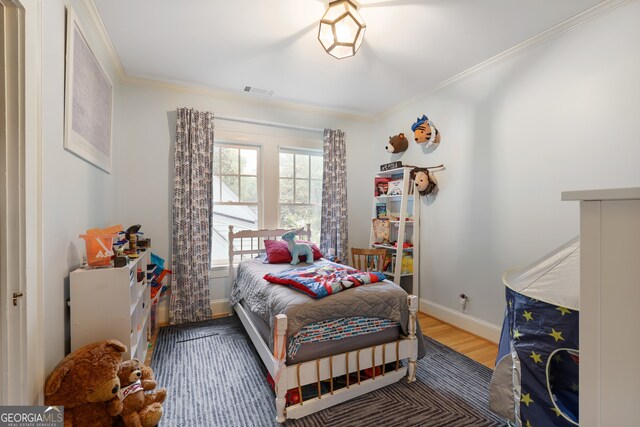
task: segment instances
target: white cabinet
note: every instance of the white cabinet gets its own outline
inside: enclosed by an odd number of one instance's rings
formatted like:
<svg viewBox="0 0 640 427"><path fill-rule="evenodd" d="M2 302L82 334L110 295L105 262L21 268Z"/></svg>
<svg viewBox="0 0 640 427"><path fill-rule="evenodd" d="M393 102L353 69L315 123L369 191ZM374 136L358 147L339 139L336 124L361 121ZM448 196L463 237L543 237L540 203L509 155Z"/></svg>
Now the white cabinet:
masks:
<svg viewBox="0 0 640 427"><path fill-rule="evenodd" d="M388 278L403 287L408 293L419 296L419 235L420 203L419 196L414 196L414 186L409 174L413 167L402 167L377 173L374 180L374 198L370 239L370 246L386 248L393 261L385 272ZM382 242L374 229L373 220L381 219L380 210L384 209L388 219L389 237L389 242Z"/></svg>
<svg viewBox="0 0 640 427"><path fill-rule="evenodd" d="M116 268L111 267L101 268L79 268L70 274L70 293L71 347L72 351L84 345L97 341L109 339L117 339L127 346L128 352L123 355L124 360L136 358L144 362L147 350L150 327L150 311L151 307L150 288L147 282L146 272L147 266L150 262L150 249L147 249L136 259L130 261L127 266Z"/></svg>
<svg viewBox="0 0 640 427"><path fill-rule="evenodd" d="M580 384L579 417L581 427L638 426L637 404L640 400L640 376L638 326L640 319L640 188L623 189L567 192L562 193L562 200L580 200L580 243L581 247L580 274Z"/></svg>

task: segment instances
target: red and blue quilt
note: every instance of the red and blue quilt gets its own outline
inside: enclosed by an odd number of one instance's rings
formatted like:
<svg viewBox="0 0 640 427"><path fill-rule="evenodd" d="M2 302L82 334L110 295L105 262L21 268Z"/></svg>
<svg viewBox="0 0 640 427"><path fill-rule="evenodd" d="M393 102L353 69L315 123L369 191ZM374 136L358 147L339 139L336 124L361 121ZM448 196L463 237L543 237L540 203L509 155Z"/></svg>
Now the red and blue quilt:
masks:
<svg viewBox="0 0 640 427"><path fill-rule="evenodd" d="M345 265L335 263L323 260L324 261L318 261L309 266L296 268L276 273L269 273L264 276L264 279L272 283L286 285L294 289L304 293L313 298L319 299L350 288L381 281L385 279L385 274L378 272L363 272Z"/></svg>

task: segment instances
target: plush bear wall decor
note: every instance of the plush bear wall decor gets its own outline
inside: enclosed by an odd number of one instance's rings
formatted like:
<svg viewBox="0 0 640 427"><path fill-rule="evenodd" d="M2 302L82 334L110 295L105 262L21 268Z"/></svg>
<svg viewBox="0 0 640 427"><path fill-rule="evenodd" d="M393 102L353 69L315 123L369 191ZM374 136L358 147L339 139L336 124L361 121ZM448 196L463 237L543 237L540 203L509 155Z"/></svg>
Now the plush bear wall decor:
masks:
<svg viewBox="0 0 640 427"><path fill-rule="evenodd" d="M304 230L304 228L299 228L301 229L292 230L286 233L281 236L282 240L287 241L289 250L291 254L292 258L290 264L295 265L300 262L299 258L302 254L306 256L306 262L310 264L314 262L313 252L309 244L303 243L299 243L295 242L295 236Z"/></svg>
<svg viewBox="0 0 640 427"><path fill-rule="evenodd" d="M389 141L385 148L387 152L392 153L398 153L406 151L408 148L408 141L404 134L405 133L400 133L392 137L389 137Z"/></svg>
<svg viewBox="0 0 640 427"><path fill-rule="evenodd" d="M441 143L440 142L440 132L436 128L434 124L428 119L426 115L424 115L420 118L417 118L416 122L412 125L411 129L414 133L415 142L421 144L426 143L427 146Z"/></svg>
<svg viewBox="0 0 640 427"><path fill-rule="evenodd" d="M435 177L432 172L430 172L428 168L415 167L415 168L411 170L410 175L414 182L415 188L421 196L433 195L437 194L438 190L438 186Z"/></svg>
<svg viewBox="0 0 640 427"><path fill-rule="evenodd" d="M118 374L122 387L118 394L119 398L122 402L123 407L120 415L125 427L152 427L158 424L162 415L162 404L166 397L166 389L162 388L155 393L144 393L151 383L144 384L142 379L143 377L142 367L137 359L132 359L121 363ZM147 375L151 375L147 369Z"/></svg>
<svg viewBox="0 0 640 427"><path fill-rule="evenodd" d="M116 397L121 385L117 374L122 360L122 354L128 349L122 343L116 340L106 340L87 345L76 350L64 358L54 369L46 380L45 389L45 406L64 406L64 427L75 426L81 426L112 427L112 417L118 415L122 409L122 402Z"/></svg>

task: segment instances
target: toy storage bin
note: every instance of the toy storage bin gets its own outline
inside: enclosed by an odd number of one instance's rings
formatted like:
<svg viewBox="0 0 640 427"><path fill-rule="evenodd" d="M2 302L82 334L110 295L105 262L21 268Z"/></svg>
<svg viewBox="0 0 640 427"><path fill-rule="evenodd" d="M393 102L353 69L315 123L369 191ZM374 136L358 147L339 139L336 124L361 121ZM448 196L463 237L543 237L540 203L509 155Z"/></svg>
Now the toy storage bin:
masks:
<svg viewBox="0 0 640 427"><path fill-rule="evenodd" d="M112 246L113 242L113 238L117 237L117 234L83 234L78 237L85 239L85 243L87 258L87 262L89 266L107 266L111 265L111 259L114 254Z"/></svg>

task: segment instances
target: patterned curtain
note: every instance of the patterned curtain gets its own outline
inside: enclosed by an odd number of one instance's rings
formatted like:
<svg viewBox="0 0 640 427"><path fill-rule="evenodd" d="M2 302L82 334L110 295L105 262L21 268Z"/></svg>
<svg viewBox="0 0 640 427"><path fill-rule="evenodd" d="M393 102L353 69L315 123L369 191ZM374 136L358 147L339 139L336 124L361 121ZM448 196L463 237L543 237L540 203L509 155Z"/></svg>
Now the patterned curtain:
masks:
<svg viewBox="0 0 640 427"><path fill-rule="evenodd" d="M213 113L207 112L200 112L187 108L178 108L176 129L173 222L173 242L171 296L169 307L170 315L170 324L178 324L211 319L209 287L209 272L211 252L212 200Z"/></svg>
<svg viewBox="0 0 640 427"><path fill-rule="evenodd" d="M346 135L344 131L338 130L324 129L324 162L323 175L322 198L321 236L320 240L321 250L324 254L329 254L329 249L333 249L336 256L343 262L348 262L348 222L347 199L346 162Z"/></svg>

